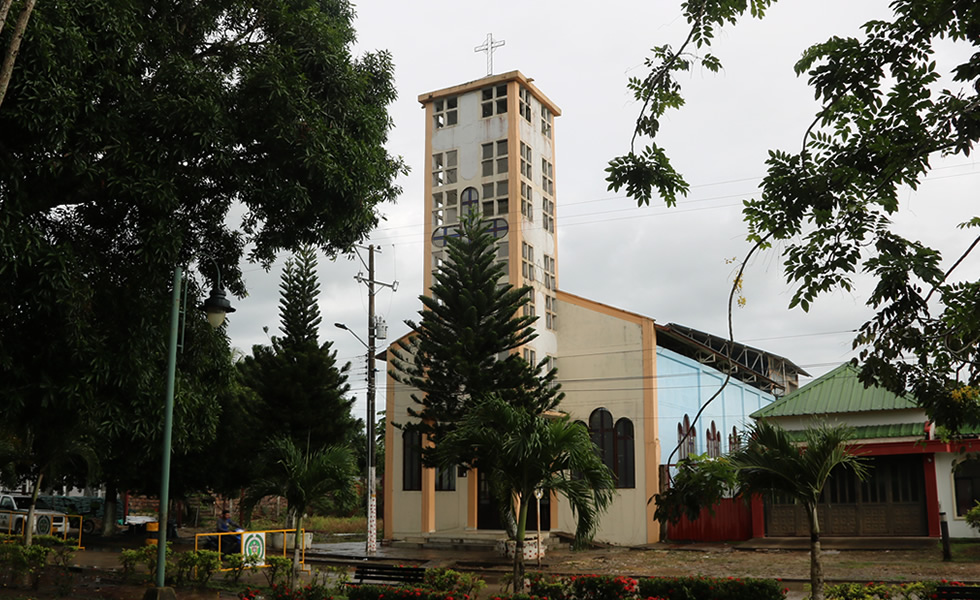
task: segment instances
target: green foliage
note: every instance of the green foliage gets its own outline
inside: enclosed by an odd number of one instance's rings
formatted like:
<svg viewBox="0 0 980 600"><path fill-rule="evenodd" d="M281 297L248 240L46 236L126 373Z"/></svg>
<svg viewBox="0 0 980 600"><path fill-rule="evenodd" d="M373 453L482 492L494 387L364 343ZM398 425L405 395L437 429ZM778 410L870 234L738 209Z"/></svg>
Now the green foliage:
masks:
<svg viewBox="0 0 980 600"><path fill-rule="evenodd" d="M331 342L318 343L318 329L321 319L318 303L319 287L316 254L312 248L304 248L287 261L280 285L280 325L283 336L272 336L270 346L254 345L251 356L246 356L237 366L242 383L252 394L243 407L249 414L247 425L254 434L248 437L253 444L257 439L260 446L272 438L289 437L299 447L308 450L333 445L347 445L353 447L364 424L350 414L354 398L348 396L350 387L347 381L349 363L339 368ZM253 472L249 479L261 476Z"/></svg>
<svg viewBox="0 0 980 600"><path fill-rule="evenodd" d="M447 568L432 568L425 571L423 586L433 590L447 592L451 592L458 595L464 595L472 600L476 600L481 590L486 586L486 582L477 575L469 573L463 573Z"/></svg>
<svg viewBox="0 0 980 600"><path fill-rule="evenodd" d="M292 560L286 557L274 556L267 556L265 560L265 567L262 571L270 587L274 585L283 585L288 582L292 568Z"/></svg>
<svg viewBox="0 0 980 600"><path fill-rule="evenodd" d="M110 0L51 3L34 11L0 115L0 273L5 284L0 292L0 421L20 426L22 421L46 426L51 441L89 437L98 442L106 479L128 488L153 490L158 456L169 295L172 267L214 259L221 268L222 282L241 298L246 292L239 265L246 257L268 265L278 253L312 244L330 255L348 249L377 224L377 207L399 195L395 179L406 167L383 148L392 124L386 110L395 97L392 59L385 51L354 57L353 9L346 0L273 0L266 2L175 3L161 0L134 0L122 6ZM205 447L213 437L232 374L227 337L210 332L198 307L216 275L208 262L189 281L186 337L178 371L174 448L181 454ZM7 48L13 28L0 32L0 47ZM35 440L25 448L36 453L50 446ZM74 423L81 430L63 433Z"/></svg>
<svg viewBox="0 0 980 600"><path fill-rule="evenodd" d="M922 183L936 157L969 154L980 139L980 91L977 87L980 16L972 3L953 0L898 1L889 3L890 16L865 23L861 37L834 37L805 49L795 67L796 75L805 75L820 105L807 131L801 131L800 151L770 150L760 196L746 201L743 211L750 241L769 247L779 244L787 279L796 288L789 305L806 311L819 296L837 290L852 291L854 273L869 273L877 283L865 300L875 315L860 327L853 346L860 349L861 379L868 385L877 384L901 396L911 394L934 422L955 431L964 426L980 426L980 314L975 309L980 280L956 271L978 244L969 245L959 258L945 259L939 251L893 231L890 216L899 210L899 194ZM772 0L687 1L681 5L691 30L678 50L664 44L654 48L646 78L632 78L628 84L641 106L628 154L613 159L607 171L610 190L623 189L642 206L657 193L669 207L688 189L683 177L673 170L667 153L655 143L664 113L684 105L679 76L700 66L715 72L722 66L719 58L704 51L712 45L718 27L736 23L747 12L761 19ZM652 140L641 153L634 148L640 136ZM977 227L977 217L963 214L964 227ZM940 85L943 73L951 73L953 89ZM973 56L958 64L942 63L950 57Z"/></svg>
<svg viewBox="0 0 980 600"><path fill-rule="evenodd" d="M52 551L50 547L35 545L21 547L22 564L28 577L31 589L38 589L47 561L48 556Z"/></svg>
<svg viewBox="0 0 980 600"><path fill-rule="evenodd" d="M531 366L514 351L536 338L532 325L537 317L517 316L528 301L529 287L515 288L509 284L498 285L505 269L496 260L495 242L476 212L461 219L458 238L450 238L447 243L448 259L435 274L430 296L420 296L423 307L419 323L407 322L412 331L407 341L401 341L393 353L391 377L420 391L411 396L418 408L409 407L409 414L419 420L396 425L429 435L436 445L486 394L495 393L508 403L529 408L538 413L556 407L562 396L555 382L555 370L545 371L546 360ZM427 465L434 465L430 449L423 449L423 458ZM469 457L459 456L459 463Z"/></svg>
<svg viewBox="0 0 980 600"><path fill-rule="evenodd" d="M142 565L149 574L149 577L152 581L156 575L158 551L157 546L147 544L136 549L124 550L120 553L120 564L122 565L124 577L131 579L137 577L137 568ZM167 573L174 573L176 566L174 563L174 555L171 542L168 541L165 554L166 567Z"/></svg>
<svg viewBox="0 0 980 600"><path fill-rule="evenodd" d="M728 600L784 600L787 591L778 581L767 579L735 578L719 579L704 577L690 577L660 578L640 578L638 587L640 598L656 597L665 600L697 600L705 598L712 598Z"/></svg>
<svg viewBox="0 0 980 600"><path fill-rule="evenodd" d="M224 564L225 568L229 569L225 574L225 578L236 586L240 581L241 577L245 572L254 570L260 558L254 555L244 555L240 554L231 554L224 557Z"/></svg>
<svg viewBox="0 0 980 600"><path fill-rule="evenodd" d="M856 583L846 583L827 586L825 591L827 600L918 600L934 597L936 582L881 583L869 582L864 584Z"/></svg>
<svg viewBox="0 0 980 600"><path fill-rule="evenodd" d="M190 580L196 587L206 587L213 575L222 568L221 554L211 550L192 550L178 553L175 560L176 574L176 585L181 586Z"/></svg>
<svg viewBox="0 0 980 600"><path fill-rule="evenodd" d="M662 523L677 523L683 515L692 521L698 519L704 509L714 510L714 506L736 487L736 471L726 457L714 459L702 455L682 459L678 462L677 472L672 478L668 489L653 496L656 507L654 518Z"/></svg>
<svg viewBox="0 0 980 600"><path fill-rule="evenodd" d="M546 418L530 409L513 405L492 394L473 406L452 431L447 434L434 449L433 454L439 467L452 467L460 462L458 457L464 457L463 465L478 468L487 478L492 492L516 524L514 568L514 587L518 590L524 576L523 550L528 508L537 489L566 497L577 520L575 535L576 545L582 545L594 535L600 516L612 502L615 486L613 476L598 454L586 428L572 422L567 414L556 418Z"/></svg>
<svg viewBox="0 0 980 600"><path fill-rule="evenodd" d="M973 507L969 510L967 512L965 516L966 521L971 527L975 529L980 530L980 501L977 501Z"/></svg>

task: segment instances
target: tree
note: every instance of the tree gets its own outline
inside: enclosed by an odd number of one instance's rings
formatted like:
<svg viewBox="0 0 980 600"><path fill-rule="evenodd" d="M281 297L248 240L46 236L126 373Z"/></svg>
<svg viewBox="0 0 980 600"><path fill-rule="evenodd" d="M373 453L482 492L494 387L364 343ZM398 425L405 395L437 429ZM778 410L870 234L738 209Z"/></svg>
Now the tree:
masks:
<svg viewBox="0 0 980 600"><path fill-rule="evenodd" d="M519 315L528 298L531 287L516 288L509 284L499 285L505 269L496 259L494 240L477 213L471 213L459 224L459 238L449 238L447 261L435 274L430 296L419 296L424 308L418 323L407 321L412 333L394 352L390 374L396 381L413 387L421 393L411 395L418 408L409 408L409 414L419 421L400 425L428 435L436 443L464 417L481 398L496 392L506 402L526 408L537 415L558 405L562 396L555 381L556 370L544 371L546 361L530 366L516 351L536 337L532 327L536 317ZM423 459L431 466L430 451L423 448Z"/></svg>
<svg viewBox="0 0 980 600"><path fill-rule="evenodd" d="M249 487L245 496L249 508L266 496L274 495L286 498L288 505L289 520L295 529L293 552L293 581L299 576L300 562L300 539L303 517L307 507L320 498L331 494L339 504L353 502L355 494L354 485L357 473L351 450L344 446L332 446L319 448L313 451L302 451L289 437L280 437L270 441L262 458L269 466L264 477Z"/></svg>
<svg viewBox="0 0 980 600"><path fill-rule="evenodd" d="M213 259L221 269L222 281L238 297L246 294L239 265L245 257L268 266L279 252L311 244L330 254L349 248L377 224L376 207L398 195L394 179L406 167L383 148L391 123L385 108L395 97L391 58L385 51L353 58L353 11L346 0L233 0L205 3L95 0L88 2L40 2L33 11L0 114L0 269L5 284L0 293L0 419L29 418L35 406L50 406L80 420L89 418L107 444L131 450L107 462L107 479L126 481L157 445L172 268ZM182 357L206 357L202 369L180 365L174 434L189 442L211 437L220 414L214 388L231 380L227 338L203 334L204 318L193 309L187 313L188 336ZM199 306L208 282L193 274L188 281L188 307ZM14 27L0 31L0 47L8 47ZM205 279L215 280L209 263L199 269Z"/></svg>
<svg viewBox="0 0 980 600"><path fill-rule="evenodd" d="M461 463L485 473L494 492L516 524L513 582L515 591L522 588L524 577L524 544L528 509L535 496L535 490L562 495L568 500L573 512L577 517L576 544L581 545L592 538L597 528L599 517L611 503L615 487L613 475L600 458L586 428L571 421L567 415L548 419L527 406L511 404L494 393L473 404L456 427L435 446L434 459L441 468L455 468L461 456L468 457Z"/></svg>
<svg viewBox="0 0 980 600"><path fill-rule="evenodd" d="M980 425L980 314L975 309L980 282L956 271L980 241L980 236L952 264L944 265L940 252L918 241L907 239L893 231L889 218L899 209L898 194L903 185L916 189L937 156L968 155L980 137L980 9L970 0L900 0L890 3L891 20L874 20L864 25L865 39L835 37L806 49L796 65L797 76L806 73L821 107L803 136L799 152L771 151L759 197L745 202L743 212L754 251L780 242L787 280L798 286L789 305L808 310L813 299L831 290L852 290L852 276L860 270L874 275L877 282L866 303L878 312L861 326L853 346L860 347L861 377L866 385L877 384L901 396L910 393L934 421L954 430L966 425ZM747 12L761 19L773 0L742 0L714 3L691 0L682 4L691 32L678 50L664 44L654 48L647 77L631 79L629 86L642 104L629 153L613 160L607 170L610 189L624 189L641 204L648 204L655 192L670 206L689 186L672 165L665 149L655 142L663 115L685 103L677 75L699 66L715 72L722 66L720 60L708 52L718 28L735 22ZM937 89L942 77L935 46L942 39L974 52L970 60L945 67L961 90ZM962 227L978 227L980 219L965 214ZM641 152L632 147L641 136L652 140Z"/></svg>
<svg viewBox="0 0 980 600"><path fill-rule="evenodd" d="M844 426L824 426L807 428L800 443L795 442L789 433L777 425L762 420L755 423L748 435L748 443L726 457L703 461L682 461L685 476L676 478L668 491L655 496L658 520L676 522L682 514L693 520L701 514L702 509L711 507L718 501L722 490L731 489L746 499L755 494L773 493L788 495L802 506L806 514L810 531L810 579L812 600L823 600L824 579L817 503L829 477L851 471L860 479L865 479L867 469L863 461L849 450L846 444L853 436L853 430Z"/></svg>
<svg viewBox="0 0 980 600"><path fill-rule="evenodd" d="M272 336L271 346L255 345L251 356L247 356L237 365L243 383L256 394L251 409L259 431L254 432L256 439L287 436L299 447L309 450L336 444L353 446L356 435L364 425L350 413L354 399L348 395L347 373L351 365L337 366L336 353L329 340L320 345L318 330L321 319L318 303L319 284L316 272L317 261L315 251L308 247L301 250L286 263L280 286L280 320L283 336Z"/></svg>

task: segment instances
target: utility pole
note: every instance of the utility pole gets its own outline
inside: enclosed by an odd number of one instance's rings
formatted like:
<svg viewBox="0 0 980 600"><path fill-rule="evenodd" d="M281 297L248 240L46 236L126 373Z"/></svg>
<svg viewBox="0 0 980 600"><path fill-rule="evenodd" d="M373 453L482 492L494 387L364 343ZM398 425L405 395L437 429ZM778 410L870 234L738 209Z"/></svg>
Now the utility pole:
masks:
<svg viewBox="0 0 980 600"><path fill-rule="evenodd" d="M367 264L368 274L366 279L360 272L355 276L355 280L368 286L368 332L367 355L367 456L366 460L367 474L367 532L366 553L371 556L377 552L377 520L375 434L376 404L376 382L375 369L376 339L386 339L386 328L379 317L375 317L375 302L376 286L389 287L396 292L398 281L389 284L375 281L375 252L380 252L380 248L376 248L373 244L367 247L369 256Z"/></svg>

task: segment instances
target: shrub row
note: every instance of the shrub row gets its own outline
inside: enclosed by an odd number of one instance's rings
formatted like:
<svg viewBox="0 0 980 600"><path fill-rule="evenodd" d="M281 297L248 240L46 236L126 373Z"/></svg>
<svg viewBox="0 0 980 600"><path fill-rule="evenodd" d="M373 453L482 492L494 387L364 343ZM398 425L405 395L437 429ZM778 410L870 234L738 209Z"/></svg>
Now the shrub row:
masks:
<svg viewBox="0 0 980 600"><path fill-rule="evenodd" d="M657 598L665 600L782 600L787 590L778 582L770 579L730 578L721 579L704 577L657 577L636 579L622 576L584 575L566 577L535 575L531 577L529 595L550 600L618 600L642 598Z"/></svg>

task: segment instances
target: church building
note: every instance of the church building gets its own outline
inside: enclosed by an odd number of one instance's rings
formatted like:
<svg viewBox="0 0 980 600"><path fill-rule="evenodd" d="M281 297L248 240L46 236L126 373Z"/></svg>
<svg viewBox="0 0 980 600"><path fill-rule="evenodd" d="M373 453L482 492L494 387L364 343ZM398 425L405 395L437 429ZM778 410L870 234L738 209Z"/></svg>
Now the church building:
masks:
<svg viewBox="0 0 980 600"><path fill-rule="evenodd" d="M522 73L514 71L427 93L417 97L425 110L425 184L424 293L429 294L434 272L446 259L445 240L455 234L461 215L478 209L497 240L497 260L505 265L508 283L533 287L532 301L524 309L537 317L536 338L520 351L531 364L546 358L556 366L565 397L559 408L587 426L605 461L617 478L616 498L600 523L596 539L614 544L637 545L659 541L661 533L649 499L660 490L664 468L681 437L686 444L668 462L673 465L681 455L725 453L749 420L748 415L796 388L798 375L806 373L786 359L680 325L655 323L652 318L575 295L560 288L556 208L558 200L555 120L562 111ZM420 436L392 426L407 421L412 390L388 377L386 404L384 522L385 539L423 541L431 536L502 529L478 472L437 471L420 466ZM543 498L541 508L542 530L574 532L575 519L561 497ZM694 417L730 374L730 381L722 394L707 407L696 423ZM536 515L530 516L529 529L536 525Z"/></svg>

